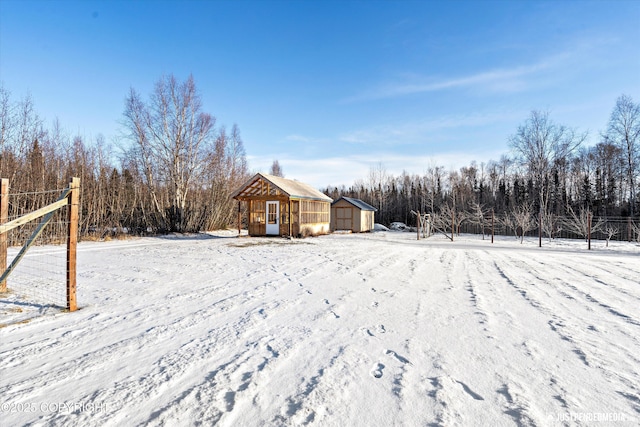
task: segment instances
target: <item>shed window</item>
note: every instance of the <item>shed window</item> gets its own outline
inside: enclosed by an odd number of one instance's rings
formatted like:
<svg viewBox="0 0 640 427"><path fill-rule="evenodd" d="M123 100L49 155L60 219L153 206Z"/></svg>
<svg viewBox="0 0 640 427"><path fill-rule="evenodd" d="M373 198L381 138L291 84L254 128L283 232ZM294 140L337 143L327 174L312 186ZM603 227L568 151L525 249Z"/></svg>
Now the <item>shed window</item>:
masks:
<svg viewBox="0 0 640 427"><path fill-rule="evenodd" d="M265 201L252 201L252 208L250 215L251 217L250 222L259 224L264 223L266 215L266 210Z"/></svg>
<svg viewBox="0 0 640 427"><path fill-rule="evenodd" d="M268 203L268 224L276 224L277 222L277 205L275 204L270 203L269 205Z"/></svg>
<svg viewBox="0 0 640 427"><path fill-rule="evenodd" d="M281 203L280 206L281 220L281 224L288 224L289 222L289 204L287 203Z"/></svg>
<svg viewBox="0 0 640 427"><path fill-rule="evenodd" d="M326 202L316 201L306 201L301 201L301 222L305 224L322 223L329 223L330 204Z"/></svg>

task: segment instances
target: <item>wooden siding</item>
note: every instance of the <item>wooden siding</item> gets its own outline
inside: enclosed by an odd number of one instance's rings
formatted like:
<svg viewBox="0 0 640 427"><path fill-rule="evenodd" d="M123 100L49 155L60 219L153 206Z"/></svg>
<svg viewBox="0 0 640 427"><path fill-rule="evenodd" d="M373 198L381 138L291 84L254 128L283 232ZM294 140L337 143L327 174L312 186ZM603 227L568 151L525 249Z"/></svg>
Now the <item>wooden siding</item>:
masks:
<svg viewBox="0 0 640 427"><path fill-rule="evenodd" d="M331 199L316 190L302 188L307 186L295 181L289 181L279 178L269 176L267 178L258 173L253 179L247 181L246 185L237 191L234 198L247 204L248 216L248 230L250 236L267 236L267 202L277 201L279 210L278 221L279 235L286 236L302 236L322 234L328 233L330 229ZM309 193L317 193L317 200L306 196L293 196L283 191L285 187L294 189L303 190ZM279 186L274 185L267 179L277 180Z"/></svg>
<svg viewBox="0 0 640 427"><path fill-rule="evenodd" d="M329 232L330 203L321 201L296 200L286 199L275 200L269 197L257 196L255 200L253 199L248 200L249 224L248 231L250 236L266 236L266 202L271 200L275 201L279 201L279 225L280 235L285 236L305 236L310 235L325 234Z"/></svg>
<svg viewBox="0 0 640 427"><path fill-rule="evenodd" d="M331 206L331 230L336 231L349 230L353 232L367 232L373 230L374 226L374 212L362 210L345 200L339 200Z"/></svg>

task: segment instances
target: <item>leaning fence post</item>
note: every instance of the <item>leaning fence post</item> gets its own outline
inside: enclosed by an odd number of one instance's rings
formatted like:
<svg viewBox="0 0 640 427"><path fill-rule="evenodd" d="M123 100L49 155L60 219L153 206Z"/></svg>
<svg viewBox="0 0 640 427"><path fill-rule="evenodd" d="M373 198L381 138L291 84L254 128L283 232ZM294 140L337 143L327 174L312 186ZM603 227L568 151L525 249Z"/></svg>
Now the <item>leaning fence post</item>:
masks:
<svg viewBox="0 0 640 427"><path fill-rule="evenodd" d="M0 224L5 224L8 220L8 202L9 180L4 178L1 179L0 200ZM8 243L8 233L2 233L0 236L0 275L6 270L8 257L7 253ZM7 281L5 278L0 284L0 292L7 292Z"/></svg>

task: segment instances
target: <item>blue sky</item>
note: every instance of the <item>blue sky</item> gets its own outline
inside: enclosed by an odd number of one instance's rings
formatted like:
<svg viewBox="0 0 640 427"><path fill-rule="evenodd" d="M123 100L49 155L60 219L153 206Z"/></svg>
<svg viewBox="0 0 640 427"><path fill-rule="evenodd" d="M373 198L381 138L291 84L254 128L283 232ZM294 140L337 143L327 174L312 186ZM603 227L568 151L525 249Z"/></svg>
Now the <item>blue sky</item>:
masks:
<svg viewBox="0 0 640 427"><path fill-rule="evenodd" d="M423 173L430 164L456 168L475 160L479 163L508 153L508 138L534 109L550 111L552 120L590 133L589 144L597 143L599 132L604 130L617 97L625 93L640 103L640 1L310 1L1 1L0 6L0 80L15 101L30 93L40 115L49 124L57 117L64 128L91 141L100 133L110 142L117 143L125 98L132 86L146 97L161 75L173 74L182 81L192 73L203 99L204 110L215 115L218 125L239 125L252 171L267 172L274 159L278 159L286 176L318 186L346 184L367 176L371 167L382 163L389 173Z"/></svg>

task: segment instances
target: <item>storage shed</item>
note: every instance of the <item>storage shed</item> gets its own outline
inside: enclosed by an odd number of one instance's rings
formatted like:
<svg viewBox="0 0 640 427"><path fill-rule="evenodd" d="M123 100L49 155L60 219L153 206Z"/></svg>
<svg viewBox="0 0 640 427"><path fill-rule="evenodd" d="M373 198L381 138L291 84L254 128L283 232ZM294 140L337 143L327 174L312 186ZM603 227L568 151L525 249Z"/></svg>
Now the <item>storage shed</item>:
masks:
<svg viewBox="0 0 640 427"><path fill-rule="evenodd" d="M265 236L269 235L288 236L307 236L330 233L330 206L332 199L310 186L301 182L261 173L257 173L237 190L231 196L238 201L247 203L248 219L248 232L250 236Z"/></svg>
<svg viewBox="0 0 640 427"><path fill-rule="evenodd" d="M367 232L373 230L374 226L374 214L377 209L361 200L343 196L331 204L331 231L338 231Z"/></svg>

